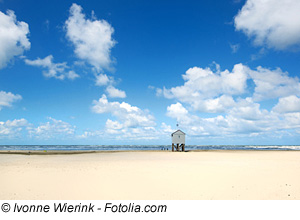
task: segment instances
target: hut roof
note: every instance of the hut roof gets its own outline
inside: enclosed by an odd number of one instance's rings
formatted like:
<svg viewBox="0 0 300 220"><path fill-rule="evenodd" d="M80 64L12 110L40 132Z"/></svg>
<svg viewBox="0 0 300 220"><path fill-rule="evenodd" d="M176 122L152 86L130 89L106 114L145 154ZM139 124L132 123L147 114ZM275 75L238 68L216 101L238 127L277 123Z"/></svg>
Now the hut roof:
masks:
<svg viewBox="0 0 300 220"><path fill-rule="evenodd" d="M178 130L174 132L170 135L172 136L177 133L180 133L185 135L185 133L183 131L179 130Z"/></svg>

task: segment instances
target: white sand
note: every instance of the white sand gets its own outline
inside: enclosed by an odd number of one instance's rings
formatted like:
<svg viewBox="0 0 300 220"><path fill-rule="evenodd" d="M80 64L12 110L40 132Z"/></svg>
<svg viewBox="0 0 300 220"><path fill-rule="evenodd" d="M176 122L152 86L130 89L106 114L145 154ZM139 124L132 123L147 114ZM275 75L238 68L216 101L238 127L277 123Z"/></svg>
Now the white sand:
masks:
<svg viewBox="0 0 300 220"><path fill-rule="evenodd" d="M300 199L300 151L204 151L202 152L123 152L68 155L24 155L0 154L0 171L1 175L0 188L0 199L115 199L240 199Z"/></svg>

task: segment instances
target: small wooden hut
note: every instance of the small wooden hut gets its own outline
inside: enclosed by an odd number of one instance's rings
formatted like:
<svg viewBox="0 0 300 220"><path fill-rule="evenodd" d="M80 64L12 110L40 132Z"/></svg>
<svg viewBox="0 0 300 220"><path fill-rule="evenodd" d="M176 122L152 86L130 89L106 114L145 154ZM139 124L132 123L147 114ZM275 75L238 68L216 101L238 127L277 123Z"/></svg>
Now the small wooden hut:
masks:
<svg viewBox="0 0 300 220"><path fill-rule="evenodd" d="M179 130L175 131L175 132L171 134L172 140L172 151L176 150L177 151L185 151L185 133L183 131Z"/></svg>

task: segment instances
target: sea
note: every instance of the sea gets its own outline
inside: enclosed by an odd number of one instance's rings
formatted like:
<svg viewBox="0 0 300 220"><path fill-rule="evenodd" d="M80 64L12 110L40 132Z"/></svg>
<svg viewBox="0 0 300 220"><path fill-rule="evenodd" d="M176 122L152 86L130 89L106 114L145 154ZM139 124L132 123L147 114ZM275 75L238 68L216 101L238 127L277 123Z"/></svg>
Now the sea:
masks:
<svg viewBox="0 0 300 220"><path fill-rule="evenodd" d="M0 145L0 150L9 151L19 150L30 151L51 151L49 150L62 151L149 151L158 150L171 151L172 149L171 145ZM185 148L186 151L197 150L254 150L267 151L265 150L272 151L295 151L300 150L300 145L187 145Z"/></svg>

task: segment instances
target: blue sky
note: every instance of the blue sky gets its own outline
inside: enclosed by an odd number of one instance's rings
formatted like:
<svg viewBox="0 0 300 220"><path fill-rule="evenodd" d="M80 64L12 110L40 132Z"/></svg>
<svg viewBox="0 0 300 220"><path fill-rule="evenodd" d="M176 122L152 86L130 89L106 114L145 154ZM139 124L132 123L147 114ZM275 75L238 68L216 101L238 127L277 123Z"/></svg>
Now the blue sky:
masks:
<svg viewBox="0 0 300 220"><path fill-rule="evenodd" d="M0 5L0 144L170 144L170 134L177 129L176 124L187 134L187 144L271 144L296 145L300 143L300 85L299 81L300 35L300 4L298 0L280 1L274 0L176 1L61 1L1 0Z"/></svg>

